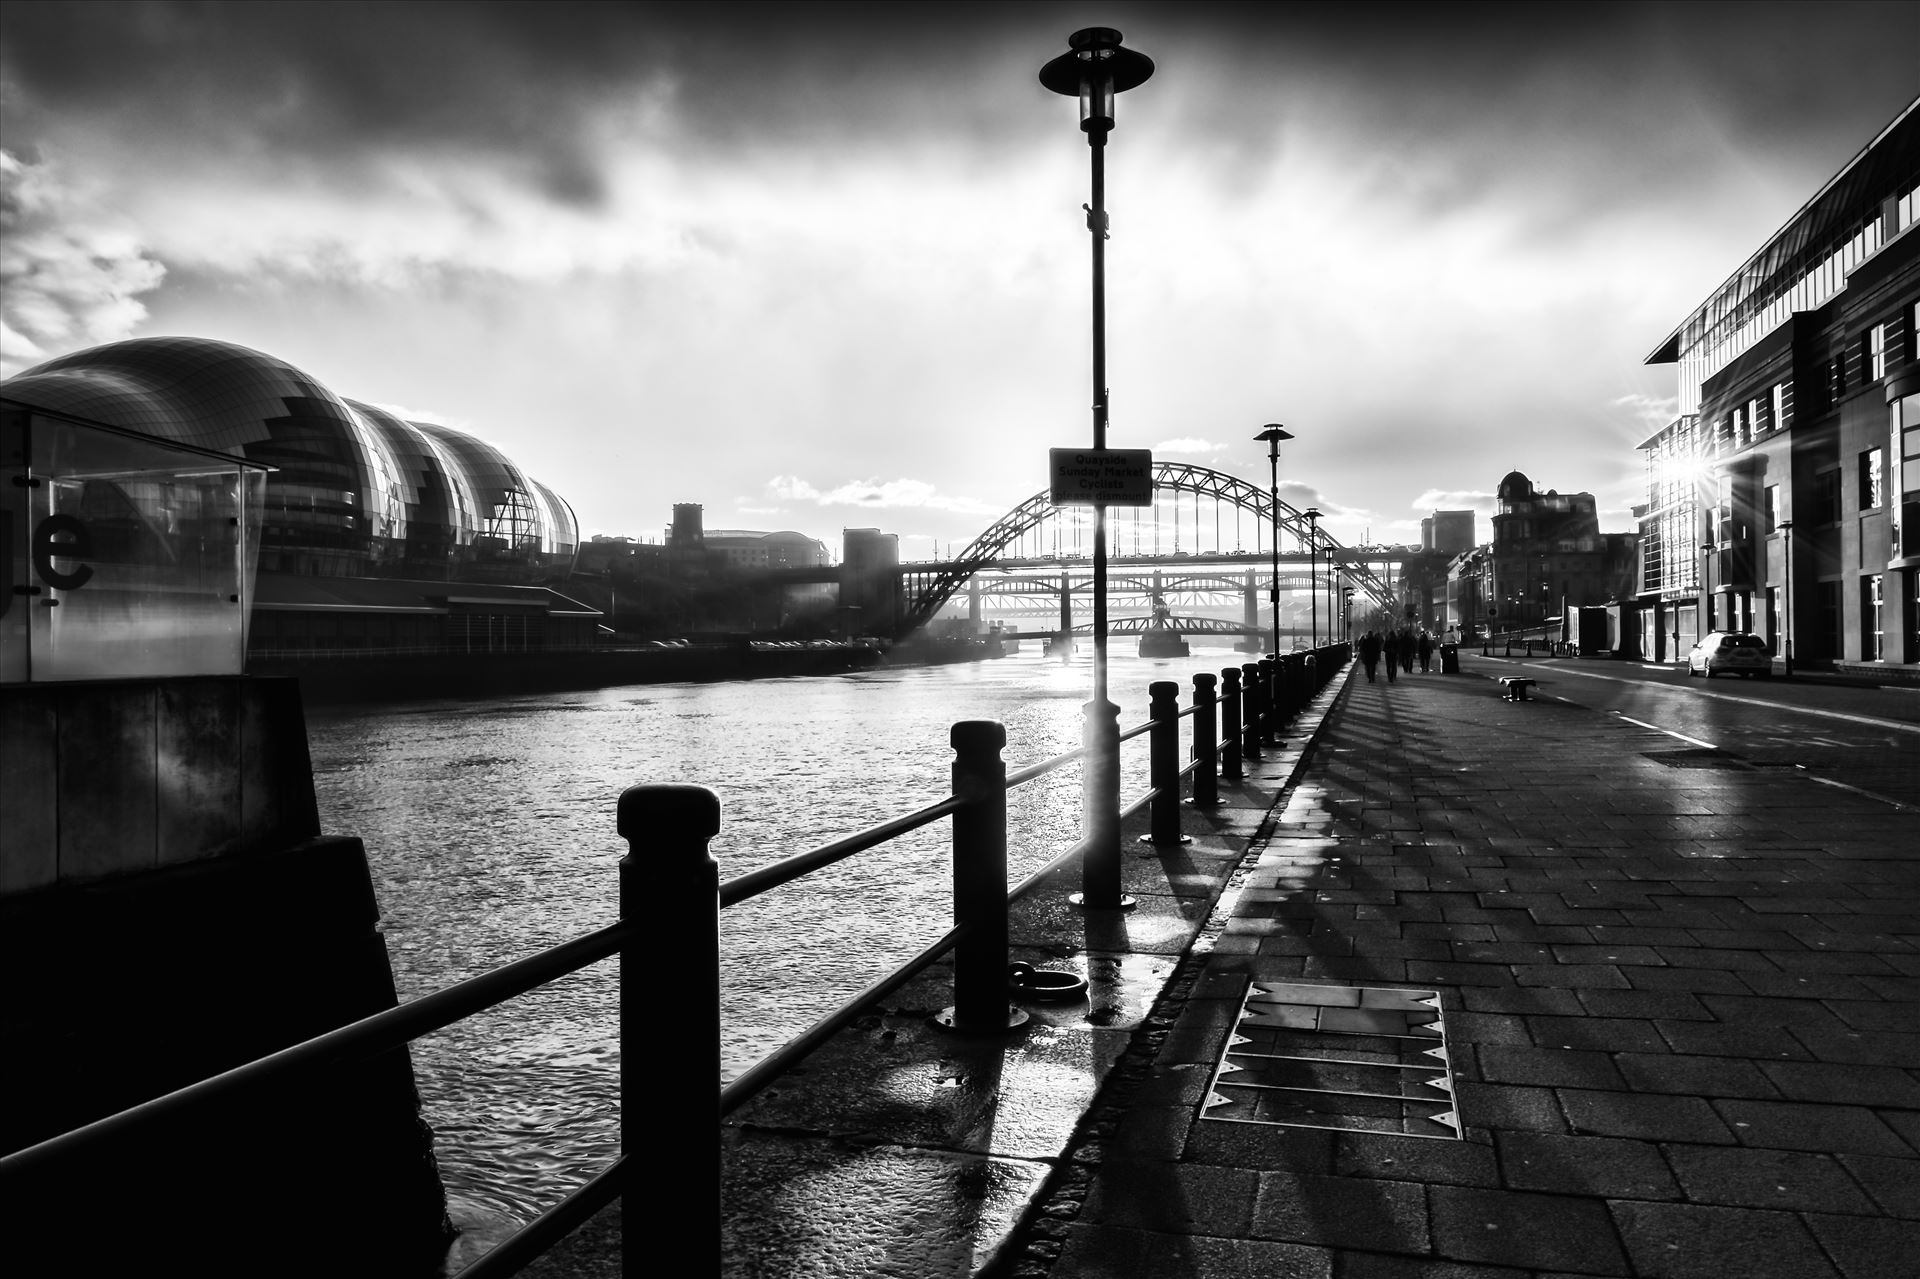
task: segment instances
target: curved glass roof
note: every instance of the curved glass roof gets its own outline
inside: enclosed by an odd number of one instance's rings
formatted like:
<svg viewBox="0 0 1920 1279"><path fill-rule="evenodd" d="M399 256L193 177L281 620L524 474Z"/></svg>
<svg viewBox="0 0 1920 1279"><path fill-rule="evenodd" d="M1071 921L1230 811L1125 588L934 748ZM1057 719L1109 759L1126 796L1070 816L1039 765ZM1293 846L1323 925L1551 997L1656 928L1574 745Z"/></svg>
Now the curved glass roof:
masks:
<svg viewBox="0 0 1920 1279"><path fill-rule="evenodd" d="M17 401L243 457L276 468L268 479L261 559L262 570L338 576L378 575L532 580L569 573L579 540L577 519L566 502L490 444L446 427L403 420L390 412L342 397L289 363L245 347L205 338L159 337L128 340L57 357L0 384L0 392Z"/></svg>

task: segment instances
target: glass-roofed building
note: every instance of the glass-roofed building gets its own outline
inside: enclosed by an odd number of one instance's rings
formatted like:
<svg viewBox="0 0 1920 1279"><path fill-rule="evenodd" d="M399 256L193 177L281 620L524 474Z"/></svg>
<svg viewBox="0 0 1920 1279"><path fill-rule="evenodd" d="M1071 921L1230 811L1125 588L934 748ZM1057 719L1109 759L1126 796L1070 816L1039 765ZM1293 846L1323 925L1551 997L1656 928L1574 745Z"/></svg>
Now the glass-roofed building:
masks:
<svg viewBox="0 0 1920 1279"><path fill-rule="evenodd" d="M591 642L595 613L543 587L562 582L571 573L580 538L575 514L562 498L489 443L444 426L404 420L387 411L343 397L284 360L231 343L195 337L154 337L123 341L59 356L0 383L0 394L11 406L91 422L237 457L267 467L250 650L469 646L477 638L485 650Z"/></svg>
<svg viewBox="0 0 1920 1279"><path fill-rule="evenodd" d="M1916 99L1656 347L1645 362L1678 366L1678 417L1639 446L1645 458L1646 497L1638 509L1641 553L1638 589L1644 655L1678 661L1698 636L1717 629L1755 631L1772 645L1776 668L1869 666L1879 673L1920 675L1920 281L1920 102Z"/></svg>

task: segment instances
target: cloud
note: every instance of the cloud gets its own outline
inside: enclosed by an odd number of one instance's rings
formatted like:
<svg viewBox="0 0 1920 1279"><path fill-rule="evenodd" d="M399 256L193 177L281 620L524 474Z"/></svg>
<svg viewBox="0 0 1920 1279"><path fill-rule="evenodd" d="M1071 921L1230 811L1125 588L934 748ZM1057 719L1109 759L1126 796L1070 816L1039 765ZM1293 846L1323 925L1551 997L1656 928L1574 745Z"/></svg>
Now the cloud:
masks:
<svg viewBox="0 0 1920 1279"><path fill-rule="evenodd" d="M1411 507L1418 510L1448 510L1469 509L1477 512L1494 513L1498 499L1494 493L1472 490L1451 490L1427 489L1410 503Z"/></svg>
<svg viewBox="0 0 1920 1279"><path fill-rule="evenodd" d="M464 421L433 410L420 410L397 404L369 400L365 402L372 407L387 412L407 422L422 422L446 427L471 433L471 427Z"/></svg>
<svg viewBox="0 0 1920 1279"><path fill-rule="evenodd" d="M912 479L847 481L830 490L823 491L797 476L777 476L767 482L768 495L781 500L811 502L820 506L848 506L868 508L918 508L978 515L999 515L1003 508L968 497L941 495L932 484Z"/></svg>
<svg viewBox="0 0 1920 1279"><path fill-rule="evenodd" d="M158 288L166 268L148 255L136 239L65 181L55 165L0 150L0 376L9 376L56 354L127 337L148 315L138 296Z"/></svg>
<svg viewBox="0 0 1920 1279"><path fill-rule="evenodd" d="M1645 433L1651 434L1668 426L1678 417L1678 396L1658 396L1641 393L1631 393L1615 398L1610 402L1613 407L1627 410L1642 426Z"/></svg>
<svg viewBox="0 0 1920 1279"><path fill-rule="evenodd" d="M1223 443L1217 443L1194 437L1181 437L1158 442L1151 446L1154 453L1204 454L1215 454L1225 451L1229 446Z"/></svg>

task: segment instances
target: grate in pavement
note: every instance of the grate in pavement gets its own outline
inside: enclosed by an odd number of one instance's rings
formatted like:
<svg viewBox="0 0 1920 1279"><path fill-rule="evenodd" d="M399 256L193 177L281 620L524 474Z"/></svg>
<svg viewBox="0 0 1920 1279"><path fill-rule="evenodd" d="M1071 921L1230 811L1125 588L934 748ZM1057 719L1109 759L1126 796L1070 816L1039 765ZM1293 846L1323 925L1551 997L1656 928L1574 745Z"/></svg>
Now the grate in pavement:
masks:
<svg viewBox="0 0 1920 1279"><path fill-rule="evenodd" d="M1356 1130L1431 1138L1461 1138L1462 1130L1454 1100L1438 991L1253 981L1215 1070L1201 1118L1287 1127Z"/></svg>

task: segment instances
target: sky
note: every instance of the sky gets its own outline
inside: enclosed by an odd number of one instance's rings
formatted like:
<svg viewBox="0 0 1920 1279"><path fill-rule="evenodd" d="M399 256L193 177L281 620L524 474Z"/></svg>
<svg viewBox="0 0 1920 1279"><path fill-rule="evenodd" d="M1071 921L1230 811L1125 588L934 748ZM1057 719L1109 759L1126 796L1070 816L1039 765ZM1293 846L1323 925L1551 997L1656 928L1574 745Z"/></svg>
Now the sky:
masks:
<svg viewBox="0 0 1920 1279"><path fill-rule="evenodd" d="M1433 509L1492 510L1492 490L1516 468L1542 488L1595 493L1606 531L1628 531L1643 479L1636 445L1673 416L1676 369L1642 362L1696 305L1920 93L1920 4L1182 4L54 3L8 0L0 58L0 373L126 336L185 334L229 340L285 359L343 395L479 434L570 501L585 533L659 538L675 502L701 502L707 528L799 529L837 549L846 526L900 533L903 559L949 554L1047 484L1047 449L1091 445L1087 151L1074 102L1044 90L1036 74L1076 27L1112 25L1157 65L1149 82L1121 96L1107 157L1110 443L1268 483L1263 424L1286 424L1281 495L1344 543L1413 541Z"/></svg>

